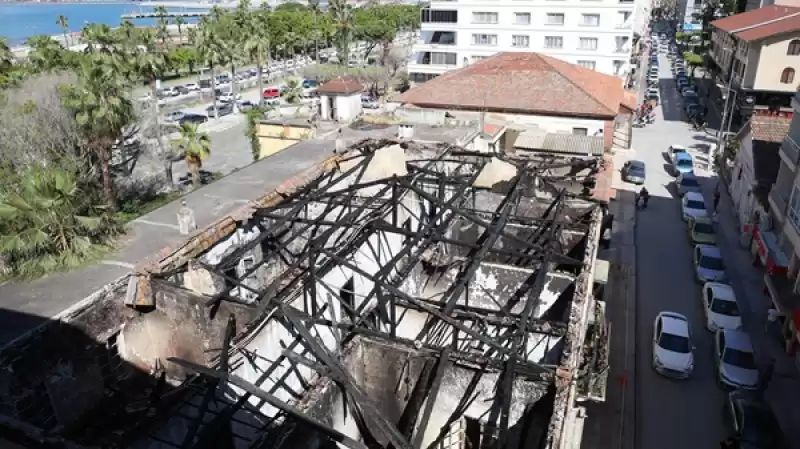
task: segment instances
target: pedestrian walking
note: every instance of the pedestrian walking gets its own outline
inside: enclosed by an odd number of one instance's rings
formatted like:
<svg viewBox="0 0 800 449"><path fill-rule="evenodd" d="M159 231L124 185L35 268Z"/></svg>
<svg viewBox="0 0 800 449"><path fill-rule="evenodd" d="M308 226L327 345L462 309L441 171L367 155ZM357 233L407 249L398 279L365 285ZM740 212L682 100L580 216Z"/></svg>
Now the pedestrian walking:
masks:
<svg viewBox="0 0 800 449"><path fill-rule="evenodd" d="M765 326L765 333L769 333L771 328L774 327L774 323L776 323L778 319L779 313L776 309L770 308L767 312L767 318Z"/></svg>
<svg viewBox="0 0 800 449"><path fill-rule="evenodd" d="M178 212L177 216L179 231L182 235L187 235L195 231L197 227L195 219L195 215L192 209L188 207L186 199L181 199L181 207Z"/></svg>
<svg viewBox="0 0 800 449"><path fill-rule="evenodd" d="M713 201L713 209L715 213L717 211L721 196L719 190L717 190L714 192Z"/></svg>

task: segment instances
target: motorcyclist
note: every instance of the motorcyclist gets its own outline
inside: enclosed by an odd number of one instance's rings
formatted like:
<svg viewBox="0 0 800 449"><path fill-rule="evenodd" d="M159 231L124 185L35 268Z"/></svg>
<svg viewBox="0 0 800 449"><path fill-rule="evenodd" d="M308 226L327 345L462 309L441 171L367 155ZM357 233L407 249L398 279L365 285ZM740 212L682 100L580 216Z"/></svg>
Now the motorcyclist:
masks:
<svg viewBox="0 0 800 449"><path fill-rule="evenodd" d="M646 187L642 187L638 195L637 201L637 205L640 199L641 201L641 208L646 208L649 200L649 193Z"/></svg>

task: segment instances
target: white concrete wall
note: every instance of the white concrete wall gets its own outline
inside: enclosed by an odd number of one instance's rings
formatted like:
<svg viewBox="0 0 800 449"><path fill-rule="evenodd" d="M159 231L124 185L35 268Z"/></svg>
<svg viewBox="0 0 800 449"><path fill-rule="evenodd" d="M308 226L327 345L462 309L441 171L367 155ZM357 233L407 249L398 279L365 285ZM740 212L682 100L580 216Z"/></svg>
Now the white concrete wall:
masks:
<svg viewBox="0 0 800 449"><path fill-rule="evenodd" d="M593 61L596 65L595 70L605 73L624 77L628 71L634 25L638 11L632 2L622 3L617 0L601 0L593 1L567 0L556 2L545 0L520 1L504 0L493 2L485 0L461 0L457 2L433 0L430 5L431 10L458 10L458 23L421 23L420 41L414 46L409 73L441 73L470 64L481 58L501 52L538 52L573 63L580 61ZM456 53L456 63L452 65L421 64L419 56L424 52ZM438 45L424 39L436 31L456 31L456 45ZM498 12L498 24L473 23L473 12ZM497 34L497 45L473 45L473 34ZM598 38L597 50L580 50L578 43L581 37ZM582 14L600 14L599 26L582 26ZM559 49L545 47L545 36L558 36L563 38L563 46ZM547 13L564 13L564 25L552 25L547 23ZM516 47L512 45L512 36L529 36L529 47ZM529 25L516 25L515 13L529 13L531 18ZM615 37L628 37L628 45L618 52ZM615 74L614 61L620 61L621 70ZM623 20L623 13L628 15L627 20Z"/></svg>

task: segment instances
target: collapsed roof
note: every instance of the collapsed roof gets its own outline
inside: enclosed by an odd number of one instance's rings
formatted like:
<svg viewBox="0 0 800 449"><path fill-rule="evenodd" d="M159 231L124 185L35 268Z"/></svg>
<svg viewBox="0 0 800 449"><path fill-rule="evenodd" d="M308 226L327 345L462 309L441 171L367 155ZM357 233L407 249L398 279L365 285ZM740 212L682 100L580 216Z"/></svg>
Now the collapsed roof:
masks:
<svg viewBox="0 0 800 449"><path fill-rule="evenodd" d="M601 162L593 158L524 158L468 152L452 146L419 147L411 143L364 141L307 174L298 185L288 185L194 236L186 245L111 287L58 322L18 341L0 353L5 372L30 373L2 378L3 426L19 438L47 442L51 447L234 448L326 447L333 442L352 449L437 447L459 435L482 447L560 447L566 413L575 399L579 374L585 374L587 353L584 344L594 311L592 297L593 269L604 206L584 196Z"/></svg>

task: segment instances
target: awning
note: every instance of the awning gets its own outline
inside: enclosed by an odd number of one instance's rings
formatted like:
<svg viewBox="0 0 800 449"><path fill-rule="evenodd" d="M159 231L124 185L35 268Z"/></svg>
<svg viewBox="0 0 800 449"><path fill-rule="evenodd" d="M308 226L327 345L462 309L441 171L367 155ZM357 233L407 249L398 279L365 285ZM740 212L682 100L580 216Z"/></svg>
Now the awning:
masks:
<svg viewBox="0 0 800 449"><path fill-rule="evenodd" d="M788 269L789 260L779 246L777 237L772 231L762 231L758 226L754 226L753 233L754 238L758 251L758 255L768 274L775 275L785 274Z"/></svg>
<svg viewBox="0 0 800 449"><path fill-rule="evenodd" d="M610 266L610 262L600 259L596 259L594 266L594 282L599 284L606 285L608 281Z"/></svg>

